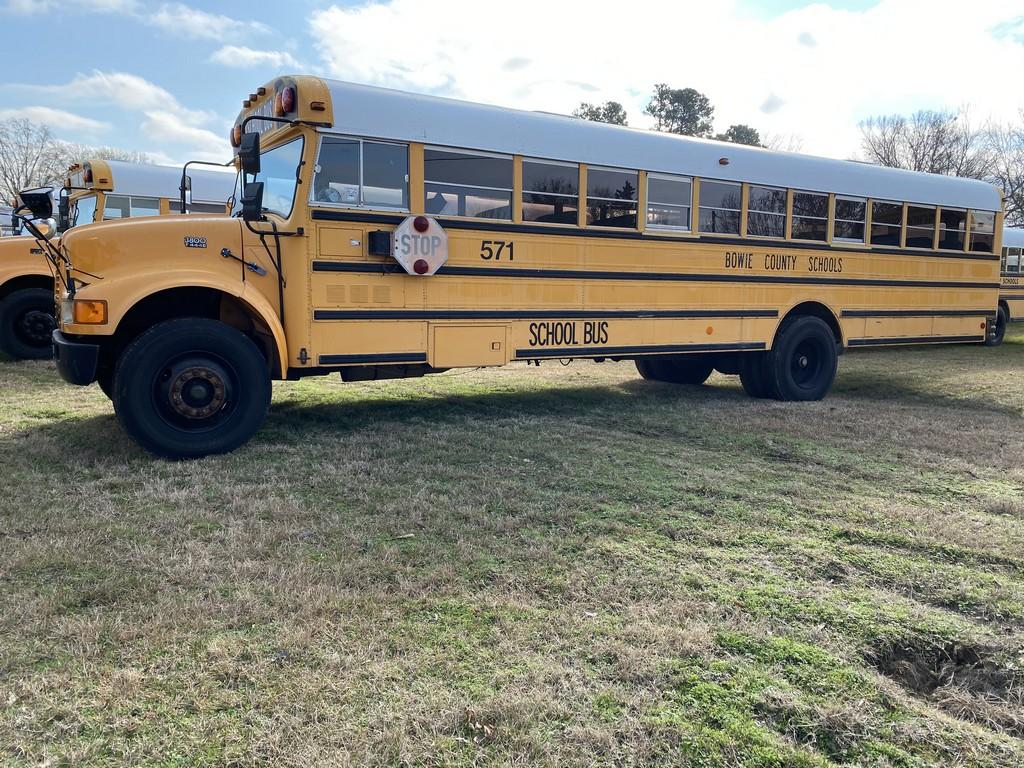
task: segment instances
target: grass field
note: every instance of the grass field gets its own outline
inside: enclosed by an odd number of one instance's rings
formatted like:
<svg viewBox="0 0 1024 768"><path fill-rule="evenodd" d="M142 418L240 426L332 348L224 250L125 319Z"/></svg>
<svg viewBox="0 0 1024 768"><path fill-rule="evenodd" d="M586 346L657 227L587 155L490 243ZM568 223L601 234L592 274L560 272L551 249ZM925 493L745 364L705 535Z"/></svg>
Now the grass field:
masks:
<svg viewBox="0 0 1024 768"><path fill-rule="evenodd" d="M865 352L843 356L834 394L822 403L790 404L746 399L735 379L716 375L699 389L641 382L630 363L517 366L388 383L343 384L335 377L277 386L268 424L252 444L231 456L178 464L152 460L124 438L100 389L62 386L49 364L0 364L0 764L15 766L388 766L403 765L693 766L964 765L1021 766L1024 751L1024 331L1015 329L1002 348L959 347Z"/></svg>

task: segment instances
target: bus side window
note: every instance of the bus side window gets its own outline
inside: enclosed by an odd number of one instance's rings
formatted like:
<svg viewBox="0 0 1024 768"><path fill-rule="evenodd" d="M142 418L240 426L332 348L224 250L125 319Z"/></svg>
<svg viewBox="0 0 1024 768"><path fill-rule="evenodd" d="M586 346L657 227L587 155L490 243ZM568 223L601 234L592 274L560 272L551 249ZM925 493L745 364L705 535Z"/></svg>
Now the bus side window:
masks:
<svg viewBox="0 0 1024 768"><path fill-rule="evenodd" d="M1006 267L1006 271L1011 273L1018 274L1020 273L1020 265L1022 250L1021 248L1007 248Z"/></svg>
<svg viewBox="0 0 1024 768"><path fill-rule="evenodd" d="M992 253L994 245L994 232L995 214L991 212L973 210L971 218L971 231L970 248L971 252Z"/></svg>
<svg viewBox="0 0 1024 768"><path fill-rule="evenodd" d="M323 136L316 165L313 187L314 202L354 207L358 206L408 210L408 145L332 136Z"/></svg>
<svg viewBox="0 0 1024 768"><path fill-rule="evenodd" d="M902 220L902 204L889 202L873 201L872 209L871 244L899 247L901 238Z"/></svg>
<svg viewBox="0 0 1024 768"><path fill-rule="evenodd" d="M160 203L159 199L153 198L143 198L131 196L130 198L130 215L134 217L155 216L160 215Z"/></svg>
<svg viewBox="0 0 1024 768"><path fill-rule="evenodd" d="M127 196L122 195L106 194L103 213L103 220L126 218L130 217L131 213L131 199Z"/></svg>
<svg viewBox="0 0 1024 768"><path fill-rule="evenodd" d="M427 213L435 215L512 220L513 164L511 156L428 147L424 151L425 206Z"/></svg>

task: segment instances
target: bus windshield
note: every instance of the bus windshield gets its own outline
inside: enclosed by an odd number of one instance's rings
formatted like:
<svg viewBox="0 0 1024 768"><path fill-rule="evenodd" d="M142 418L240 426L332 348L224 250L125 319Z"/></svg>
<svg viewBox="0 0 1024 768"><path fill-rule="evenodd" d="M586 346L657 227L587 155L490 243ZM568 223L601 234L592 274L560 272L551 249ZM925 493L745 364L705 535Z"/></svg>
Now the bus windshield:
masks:
<svg viewBox="0 0 1024 768"><path fill-rule="evenodd" d="M74 203L70 218L70 227L73 227L93 222L96 208L96 197L93 193L79 198Z"/></svg>
<svg viewBox="0 0 1024 768"><path fill-rule="evenodd" d="M288 143L263 152L260 160L261 170L251 181L262 181L264 185L263 207L265 211L275 213L285 218L289 217L293 208L297 187L299 163L301 159L304 141L301 137ZM237 214L241 209L241 195L236 194L232 214Z"/></svg>

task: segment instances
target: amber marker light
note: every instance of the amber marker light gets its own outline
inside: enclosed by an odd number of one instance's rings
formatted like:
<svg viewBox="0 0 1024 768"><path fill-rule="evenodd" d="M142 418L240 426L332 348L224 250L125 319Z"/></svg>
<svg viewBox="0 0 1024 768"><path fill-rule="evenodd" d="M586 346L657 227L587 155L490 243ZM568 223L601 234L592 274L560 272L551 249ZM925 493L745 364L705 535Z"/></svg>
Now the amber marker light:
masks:
<svg viewBox="0 0 1024 768"><path fill-rule="evenodd" d="M240 146L241 141L242 129L240 124L236 124L233 128L231 132L231 145L236 148Z"/></svg>
<svg viewBox="0 0 1024 768"><path fill-rule="evenodd" d="M75 324L95 325L107 323L107 302L103 300L83 300L75 299L73 306L73 319Z"/></svg>

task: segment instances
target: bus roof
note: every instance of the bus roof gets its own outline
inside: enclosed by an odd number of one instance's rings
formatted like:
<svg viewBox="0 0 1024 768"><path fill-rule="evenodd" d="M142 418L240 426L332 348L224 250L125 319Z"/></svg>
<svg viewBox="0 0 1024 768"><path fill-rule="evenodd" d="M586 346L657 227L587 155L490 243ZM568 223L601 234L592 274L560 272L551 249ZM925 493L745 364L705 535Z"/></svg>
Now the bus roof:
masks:
<svg viewBox="0 0 1024 768"><path fill-rule="evenodd" d="M163 197L178 199L182 171L181 167L147 164L113 160L107 160L113 179L110 194L133 195L143 197ZM197 201L224 203L231 197L235 186L236 172L231 166L222 171L200 166L191 166L188 172L192 187L192 200Z"/></svg>
<svg viewBox="0 0 1024 768"><path fill-rule="evenodd" d="M1003 232L1002 247L1012 247L1017 248L1024 247L1024 228L1020 228L1004 227Z"/></svg>
<svg viewBox="0 0 1024 768"><path fill-rule="evenodd" d="M546 113L525 111L332 80L323 80L331 95L334 120L331 132L575 162L775 186L853 196L992 211L1001 211L1001 194L996 187L980 181L887 168L866 163L829 159L612 125Z"/></svg>

